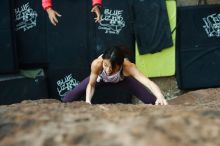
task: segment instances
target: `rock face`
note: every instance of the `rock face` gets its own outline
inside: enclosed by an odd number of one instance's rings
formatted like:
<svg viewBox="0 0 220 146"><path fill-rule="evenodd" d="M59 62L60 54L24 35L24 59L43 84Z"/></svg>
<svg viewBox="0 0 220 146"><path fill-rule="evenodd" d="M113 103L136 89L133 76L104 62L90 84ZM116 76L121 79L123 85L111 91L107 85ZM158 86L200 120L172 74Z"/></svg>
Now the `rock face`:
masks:
<svg viewBox="0 0 220 146"><path fill-rule="evenodd" d="M0 146L87 146L220 146L220 141L219 137L220 133L220 89L208 89L190 92L168 102L171 104L167 106L159 106L140 104L133 105L129 104L89 105L84 102L62 103L56 100L25 101L21 103L7 106L0 106Z"/></svg>

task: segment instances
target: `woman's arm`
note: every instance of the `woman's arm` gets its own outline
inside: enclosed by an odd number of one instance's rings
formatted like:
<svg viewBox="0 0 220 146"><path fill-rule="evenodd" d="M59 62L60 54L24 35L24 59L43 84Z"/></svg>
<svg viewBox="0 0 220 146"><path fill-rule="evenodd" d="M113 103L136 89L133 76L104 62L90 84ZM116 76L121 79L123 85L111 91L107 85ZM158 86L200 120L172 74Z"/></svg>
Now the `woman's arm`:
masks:
<svg viewBox="0 0 220 146"><path fill-rule="evenodd" d="M167 102L164 97L161 91L157 85L155 83L145 76L144 75L144 74L137 69L136 65L132 63L129 61L125 61L125 66L124 68L126 72L137 80L150 90L152 93L153 94L155 95L157 99L155 103L156 105L160 104L163 105L167 105Z"/></svg>
<svg viewBox="0 0 220 146"><path fill-rule="evenodd" d="M86 102L90 104L91 104L91 100L94 94L95 90L95 86L96 80L98 76L96 74L92 73L90 75L90 79L86 89Z"/></svg>
<svg viewBox="0 0 220 146"><path fill-rule="evenodd" d="M102 63L98 60L100 59L97 59L93 61L91 67L91 72L89 82L86 89L86 102L90 104L91 104L91 100L94 94L95 90L96 81L97 79L102 66Z"/></svg>

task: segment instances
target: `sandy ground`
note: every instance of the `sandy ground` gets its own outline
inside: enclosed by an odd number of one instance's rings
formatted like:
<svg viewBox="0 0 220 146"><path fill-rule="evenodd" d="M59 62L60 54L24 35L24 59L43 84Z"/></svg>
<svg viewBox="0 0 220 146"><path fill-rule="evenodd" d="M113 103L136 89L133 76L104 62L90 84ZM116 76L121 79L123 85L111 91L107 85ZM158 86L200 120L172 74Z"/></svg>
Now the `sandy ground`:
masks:
<svg viewBox="0 0 220 146"><path fill-rule="evenodd" d="M5 106L0 106L0 146L67 146L71 145L76 146L147 146L156 146L160 145L167 146L220 146L220 141L219 137L220 133L220 88L215 89L197 90L198 91L189 92L169 101L169 106L158 106L142 104L105 104L89 105L84 102L62 103L56 100L48 99L49 100L24 101L21 103Z"/></svg>

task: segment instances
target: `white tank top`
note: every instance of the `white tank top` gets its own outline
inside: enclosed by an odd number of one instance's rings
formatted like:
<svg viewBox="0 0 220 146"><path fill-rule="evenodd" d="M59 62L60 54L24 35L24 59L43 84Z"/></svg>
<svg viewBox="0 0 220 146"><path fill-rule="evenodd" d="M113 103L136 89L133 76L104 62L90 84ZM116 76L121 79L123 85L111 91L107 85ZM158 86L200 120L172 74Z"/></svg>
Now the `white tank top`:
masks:
<svg viewBox="0 0 220 146"><path fill-rule="evenodd" d="M122 66L119 71L112 75L108 76L104 70L100 73L97 79L97 82L103 81L104 82L117 83L125 78L123 76L121 73L122 69Z"/></svg>

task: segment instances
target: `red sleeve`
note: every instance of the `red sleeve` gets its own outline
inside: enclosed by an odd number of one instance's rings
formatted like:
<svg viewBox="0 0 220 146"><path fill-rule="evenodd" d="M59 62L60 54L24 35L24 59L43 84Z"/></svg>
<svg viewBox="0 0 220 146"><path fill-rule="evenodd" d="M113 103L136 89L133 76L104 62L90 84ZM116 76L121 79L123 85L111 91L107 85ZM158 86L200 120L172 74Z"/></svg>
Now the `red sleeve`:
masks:
<svg viewBox="0 0 220 146"><path fill-rule="evenodd" d="M44 10L45 10L50 7L52 7L52 0L42 0L42 6Z"/></svg>
<svg viewBox="0 0 220 146"><path fill-rule="evenodd" d="M102 5L102 0L92 0L92 6L98 5Z"/></svg>

